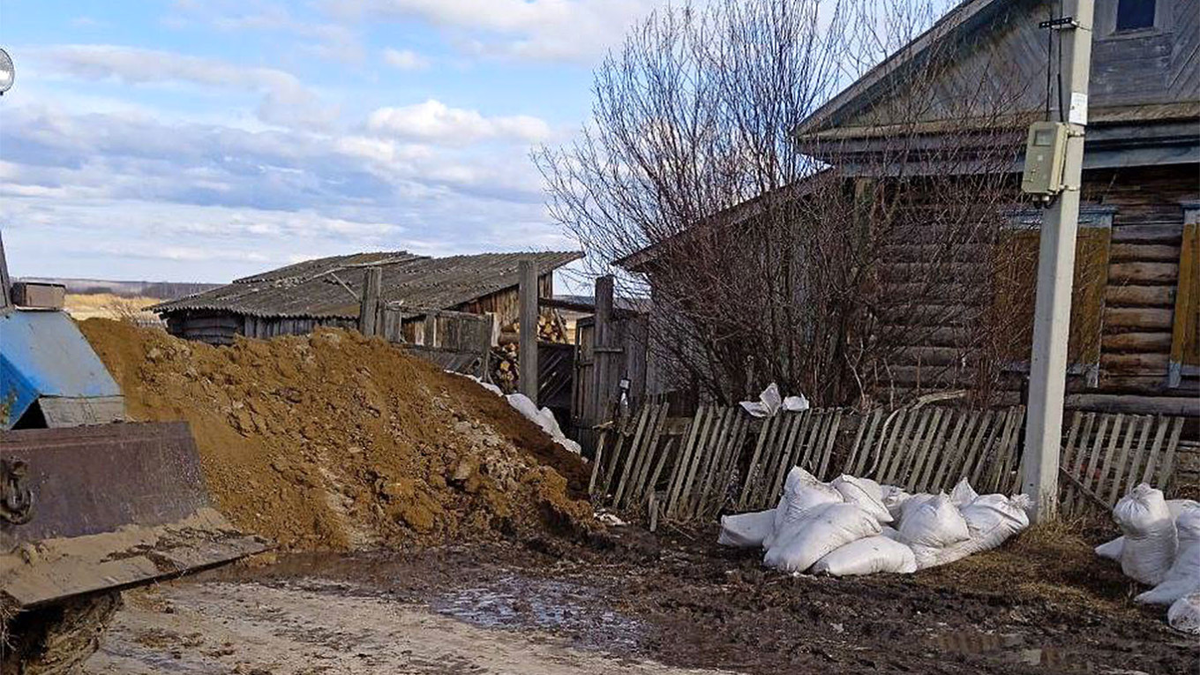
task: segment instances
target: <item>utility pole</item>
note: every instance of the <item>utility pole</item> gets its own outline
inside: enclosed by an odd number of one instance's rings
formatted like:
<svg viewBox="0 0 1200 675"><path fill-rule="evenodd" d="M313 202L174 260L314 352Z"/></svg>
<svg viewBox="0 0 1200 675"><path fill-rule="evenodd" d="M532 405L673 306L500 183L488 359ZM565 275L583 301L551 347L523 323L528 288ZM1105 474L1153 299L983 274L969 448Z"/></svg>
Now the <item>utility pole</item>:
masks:
<svg viewBox="0 0 1200 675"><path fill-rule="evenodd" d="M1071 302L1087 114L1094 6L1094 0L1063 0L1063 17L1045 24L1048 29L1061 31L1062 55L1058 115L1068 124L1062 178L1062 189L1044 215L1041 231L1030 375L1028 419L1025 437L1024 491L1033 498L1033 522L1045 522L1056 517L1059 463L1068 351ZM1057 60L1052 52L1049 64Z"/></svg>

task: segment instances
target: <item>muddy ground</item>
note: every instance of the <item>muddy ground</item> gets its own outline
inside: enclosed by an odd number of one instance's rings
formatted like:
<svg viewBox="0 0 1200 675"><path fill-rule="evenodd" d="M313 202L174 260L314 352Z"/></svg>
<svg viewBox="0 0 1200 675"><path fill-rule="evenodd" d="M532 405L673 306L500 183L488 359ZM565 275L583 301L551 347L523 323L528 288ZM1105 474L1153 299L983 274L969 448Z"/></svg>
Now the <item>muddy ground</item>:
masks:
<svg viewBox="0 0 1200 675"><path fill-rule="evenodd" d="M407 553L295 554L267 567L227 569L133 594L88 672L128 675L157 672L275 675L330 673L683 673L689 669L752 673L1200 673L1200 645L1166 628L1163 608L1139 608L1128 600L1136 590L1113 566L1094 559L1083 542L1060 545L1055 534L1030 533L1002 549L917 575L838 579L785 575L761 569L760 553L716 547L714 530L650 534L631 528L618 528L580 545L555 540L496 542Z"/></svg>

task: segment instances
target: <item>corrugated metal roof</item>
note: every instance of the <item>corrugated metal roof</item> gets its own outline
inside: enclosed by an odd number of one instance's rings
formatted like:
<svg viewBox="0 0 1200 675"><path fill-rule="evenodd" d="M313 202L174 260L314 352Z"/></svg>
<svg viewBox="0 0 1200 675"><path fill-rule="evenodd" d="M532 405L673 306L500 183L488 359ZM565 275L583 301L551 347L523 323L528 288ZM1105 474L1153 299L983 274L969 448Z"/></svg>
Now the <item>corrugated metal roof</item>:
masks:
<svg viewBox="0 0 1200 675"><path fill-rule="evenodd" d="M187 310L226 311L260 317L326 317L357 318L359 311L359 301L366 267L382 268L382 299L387 302L398 302L415 309L449 309L517 285L519 260L534 258L541 273L550 272L583 256L578 252L494 253L436 258L418 256L404 252L391 252L340 256L304 262L238 280L229 285L150 308L161 315Z"/></svg>

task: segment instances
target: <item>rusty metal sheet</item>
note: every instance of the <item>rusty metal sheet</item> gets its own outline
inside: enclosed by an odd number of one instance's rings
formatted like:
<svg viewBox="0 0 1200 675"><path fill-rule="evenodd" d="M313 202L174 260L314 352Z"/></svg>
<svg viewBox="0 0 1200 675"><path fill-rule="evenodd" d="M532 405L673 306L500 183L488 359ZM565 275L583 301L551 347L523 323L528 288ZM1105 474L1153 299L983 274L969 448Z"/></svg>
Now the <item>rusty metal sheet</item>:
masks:
<svg viewBox="0 0 1200 675"><path fill-rule="evenodd" d="M109 532L133 524L152 527L183 519L209 504L194 442L186 422L166 423L112 424L101 426L0 432L0 460L11 466L23 465L21 488L32 496L32 512L27 523L15 524L0 517L0 551L23 543L52 538L71 537Z"/></svg>

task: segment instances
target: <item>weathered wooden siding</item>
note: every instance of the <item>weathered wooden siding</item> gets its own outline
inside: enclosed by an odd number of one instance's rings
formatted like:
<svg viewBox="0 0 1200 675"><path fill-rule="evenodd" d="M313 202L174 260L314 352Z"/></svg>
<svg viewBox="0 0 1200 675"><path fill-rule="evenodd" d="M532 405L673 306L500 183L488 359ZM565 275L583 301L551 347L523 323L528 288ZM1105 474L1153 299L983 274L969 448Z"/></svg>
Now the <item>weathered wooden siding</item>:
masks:
<svg viewBox="0 0 1200 675"><path fill-rule="evenodd" d="M1196 415L1200 407L1200 375L1195 368L1179 368L1173 380L1170 371L1175 332L1185 335L1200 321L1195 303L1178 301L1178 288L1197 283L1180 270L1190 264L1183 248L1184 206L1197 198L1199 166L1186 165L1087 172L1085 179L1086 201L1077 248L1068 387L1070 405L1081 408L1128 412ZM965 277L957 282L948 279L945 296L923 311L909 312L902 319L912 326L913 343L897 355L894 371L897 387L910 392L972 386L974 347L970 331L945 317L970 315L969 308L954 307L954 289L971 281ZM995 403L1019 403L1028 370L1027 336L1031 335L1035 265L1022 273L1020 265L1009 268L1018 278L999 281L998 302L1010 301L995 310L1020 337L1009 341L1016 351L1001 355L1013 374L1003 379ZM999 248L998 254L1037 258L1037 229L1015 229ZM913 251L898 251L894 259L903 262L929 253L919 246L908 246ZM980 252L961 252L965 272L980 261ZM1179 346L1180 361L1196 348Z"/></svg>
<svg viewBox="0 0 1200 675"><path fill-rule="evenodd" d="M967 93L979 104L993 104L1005 99L1004 110L1037 111L1045 105L1048 56L1047 34L1037 23L1047 17L1047 4L1036 0L1014 0L987 24L988 32L979 30L940 57L953 60L939 75L938 83L917 88L920 98L910 100L905 94L913 91L910 80L898 81L893 91L839 123L841 127L868 126L898 119L945 120L960 112ZM1096 0L1089 106L1094 109L1153 104L1190 103L1200 98L1200 0L1158 0L1158 20L1154 29L1122 33L1114 33L1117 0Z"/></svg>
<svg viewBox="0 0 1200 675"><path fill-rule="evenodd" d="M507 326L517 321L519 317L519 296L517 287L513 287L476 300L457 306L454 310L475 314L493 313L497 316L500 326ZM539 276L539 297L546 298L554 297L553 273Z"/></svg>

